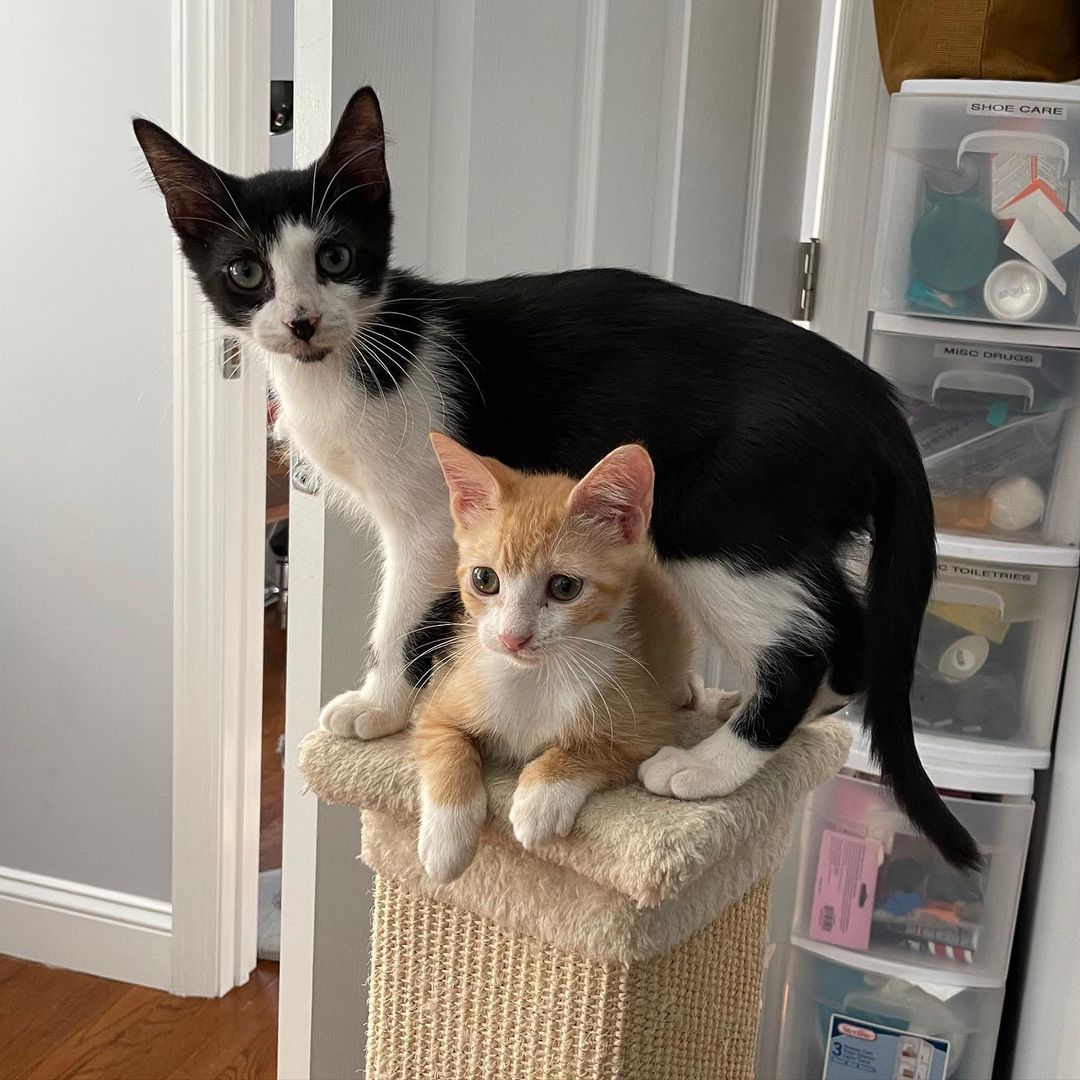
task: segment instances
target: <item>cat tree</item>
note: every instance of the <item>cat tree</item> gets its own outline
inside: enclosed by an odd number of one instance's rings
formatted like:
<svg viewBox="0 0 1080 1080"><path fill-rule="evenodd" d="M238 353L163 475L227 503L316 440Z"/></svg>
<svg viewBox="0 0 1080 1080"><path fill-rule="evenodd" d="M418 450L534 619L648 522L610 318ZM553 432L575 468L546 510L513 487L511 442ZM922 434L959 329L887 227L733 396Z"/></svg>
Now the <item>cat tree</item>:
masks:
<svg viewBox="0 0 1080 1080"><path fill-rule="evenodd" d="M458 881L442 886L427 879L416 857L417 780L406 733L367 743L312 732L301 744L300 770L322 799L361 808L363 859L376 873L371 964L366 1073L368 1080L731 1080L752 1076L760 1000L769 881L785 853L793 810L801 797L844 763L850 736L841 721L825 720L802 726L754 779L726 799L692 802L656 798L635 785L591 797L570 836L537 853L526 853L514 839L507 815L516 777L507 769L488 768L489 817L477 859ZM685 742L694 743L716 724L716 697L686 719Z"/></svg>

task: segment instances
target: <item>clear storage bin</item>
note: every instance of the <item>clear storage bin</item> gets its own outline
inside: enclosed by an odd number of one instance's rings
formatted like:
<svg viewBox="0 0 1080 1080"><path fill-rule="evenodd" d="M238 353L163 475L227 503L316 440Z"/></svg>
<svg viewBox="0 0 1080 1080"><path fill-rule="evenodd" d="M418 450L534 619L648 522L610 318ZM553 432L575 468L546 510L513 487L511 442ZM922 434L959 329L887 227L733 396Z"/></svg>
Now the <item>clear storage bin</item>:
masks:
<svg viewBox="0 0 1080 1080"><path fill-rule="evenodd" d="M917 736L938 755L948 752L974 762L1043 768L1047 767L1077 579L1078 550L939 534L937 575L921 631L911 696L912 716ZM842 714L861 723L862 698L857 698ZM954 745L956 739L967 741L962 749Z"/></svg>
<svg viewBox="0 0 1080 1080"><path fill-rule="evenodd" d="M931 323L903 316L875 315L867 346L867 362L900 390L928 475L939 529L1011 539L1074 545L1080 540L1080 408L1080 332L1004 328L990 337L984 327Z"/></svg>
<svg viewBox="0 0 1080 1080"><path fill-rule="evenodd" d="M951 867L927 839L918 834L895 803L890 792L877 781L841 773L809 795L802 816L798 883L791 937L848 962L874 965L879 974L909 978L919 976L948 986L999 985L1006 975L1033 809L1028 795L945 796L945 803L977 841L986 863L980 872L964 872Z"/></svg>
<svg viewBox="0 0 1080 1080"><path fill-rule="evenodd" d="M1077 219L1080 175L1080 88L1065 85L955 81L907 81L891 103L872 306L875 310L946 318L1065 327L1076 326L1080 312L1080 223Z"/></svg>
<svg viewBox="0 0 1080 1080"><path fill-rule="evenodd" d="M860 965L858 958L833 959L793 944L778 947L770 960L767 983L774 991L768 1000L780 1003L779 1016L763 1027L757 1075L778 1080L806 1080L861 1075L912 1080L981 1080L991 1077L1004 994L1003 987L944 986L922 978L917 970L903 975L881 973ZM859 1064L853 1071L842 1071L854 1058Z"/></svg>

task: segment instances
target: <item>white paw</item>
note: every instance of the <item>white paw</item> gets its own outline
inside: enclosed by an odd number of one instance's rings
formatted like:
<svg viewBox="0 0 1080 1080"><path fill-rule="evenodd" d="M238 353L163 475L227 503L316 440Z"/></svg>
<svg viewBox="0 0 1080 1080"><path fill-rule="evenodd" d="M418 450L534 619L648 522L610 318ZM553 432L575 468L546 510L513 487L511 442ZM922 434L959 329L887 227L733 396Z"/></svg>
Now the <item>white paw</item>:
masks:
<svg viewBox="0 0 1080 1080"><path fill-rule="evenodd" d="M704 697L705 688L703 678L696 672L688 673L686 684L676 704L679 708L694 709L699 708Z"/></svg>
<svg viewBox="0 0 1080 1080"><path fill-rule="evenodd" d="M695 767L698 763L689 750L668 746L661 749L639 766L638 777L645 788L654 794L666 796L673 796L672 781L673 777L691 768Z"/></svg>
<svg viewBox="0 0 1080 1080"><path fill-rule="evenodd" d="M402 730L408 722L408 711L407 707L388 708L372 699L366 691L362 689L339 694L324 706L319 718L319 726L335 735L366 740L376 739Z"/></svg>
<svg viewBox="0 0 1080 1080"><path fill-rule="evenodd" d="M553 782L518 785L514 792L509 816L516 838L526 849L531 850L551 842L557 837L565 837L571 831L581 808L587 799L590 790L577 781L563 780Z"/></svg>
<svg viewBox="0 0 1080 1080"><path fill-rule="evenodd" d="M697 799L723 797L738 789L760 769L772 752L754 746L726 726L721 728L704 742L692 748L664 747L639 767L638 774L643 785L652 793L684 799Z"/></svg>
<svg viewBox="0 0 1080 1080"><path fill-rule="evenodd" d="M742 703L742 695L737 691L722 691L718 692L716 707L716 714L721 723L725 723Z"/></svg>
<svg viewBox="0 0 1080 1080"><path fill-rule="evenodd" d="M469 867L476 853L481 828L486 816L486 795L481 791L471 804L454 806L436 805L423 797L417 849L419 858L428 876L438 882L445 883L455 880Z"/></svg>

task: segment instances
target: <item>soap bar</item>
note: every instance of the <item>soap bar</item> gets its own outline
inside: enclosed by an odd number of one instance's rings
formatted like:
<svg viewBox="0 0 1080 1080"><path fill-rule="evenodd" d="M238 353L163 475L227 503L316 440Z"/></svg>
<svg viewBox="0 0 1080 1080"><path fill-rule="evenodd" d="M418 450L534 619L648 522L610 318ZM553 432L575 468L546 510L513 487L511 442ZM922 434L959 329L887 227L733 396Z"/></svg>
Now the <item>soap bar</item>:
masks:
<svg viewBox="0 0 1080 1080"><path fill-rule="evenodd" d="M992 504L991 498L979 496L950 496L938 495L933 497L934 516L937 527L945 529L984 531L990 525Z"/></svg>

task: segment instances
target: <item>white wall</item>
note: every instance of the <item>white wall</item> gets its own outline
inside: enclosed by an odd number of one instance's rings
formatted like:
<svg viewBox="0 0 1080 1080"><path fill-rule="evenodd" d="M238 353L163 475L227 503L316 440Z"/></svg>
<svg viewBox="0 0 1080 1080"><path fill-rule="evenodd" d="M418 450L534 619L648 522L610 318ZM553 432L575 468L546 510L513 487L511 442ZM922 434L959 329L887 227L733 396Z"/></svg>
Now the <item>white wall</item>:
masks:
<svg viewBox="0 0 1080 1080"><path fill-rule="evenodd" d="M161 899L170 897L172 686L172 502L171 243L160 198L143 184L128 116L136 111L167 123L170 115L170 4L110 0L86 4L38 0L5 6L5 50L0 79L5 109L3 166L0 170L0 609L0 865Z"/></svg>

